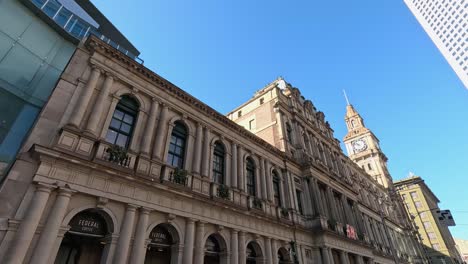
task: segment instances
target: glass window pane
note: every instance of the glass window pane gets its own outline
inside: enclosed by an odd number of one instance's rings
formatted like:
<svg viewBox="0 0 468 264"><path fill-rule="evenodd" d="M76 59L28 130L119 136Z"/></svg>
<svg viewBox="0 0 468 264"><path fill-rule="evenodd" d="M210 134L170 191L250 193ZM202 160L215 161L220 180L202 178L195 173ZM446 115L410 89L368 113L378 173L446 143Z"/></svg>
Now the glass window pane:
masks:
<svg viewBox="0 0 468 264"><path fill-rule="evenodd" d="M175 151L175 146L172 144L170 144L169 147L169 151L170 153Z"/></svg>
<svg viewBox="0 0 468 264"><path fill-rule="evenodd" d="M116 145L118 145L125 148L127 144L128 137L124 135L120 134L119 134L117 138Z"/></svg>
<svg viewBox="0 0 468 264"><path fill-rule="evenodd" d="M114 113L113 117L119 120L122 120L124 115L125 114L121 111L117 109L116 109Z"/></svg>
<svg viewBox="0 0 468 264"><path fill-rule="evenodd" d="M123 121L129 124L133 124L133 121L134 119L131 115L125 114Z"/></svg>
<svg viewBox="0 0 468 264"><path fill-rule="evenodd" d="M66 23L70 17L72 13L65 9L61 9L61 10L56 17L55 20L61 27L64 27Z"/></svg>
<svg viewBox="0 0 468 264"><path fill-rule="evenodd" d="M122 131L126 133L130 134L131 128L132 127L127 124L123 123L122 124L122 125L120 129Z"/></svg>
<svg viewBox="0 0 468 264"><path fill-rule="evenodd" d="M117 129L117 130L120 129L121 122L115 119L112 119L111 122L110 127Z"/></svg>
<svg viewBox="0 0 468 264"><path fill-rule="evenodd" d="M106 136L106 141L112 144L116 144L115 143L117 136L117 132L113 131L114 130L109 129Z"/></svg>
<svg viewBox="0 0 468 264"><path fill-rule="evenodd" d="M58 2L53 1L49 1L45 7L44 6L43 10L49 17L53 17L59 9L60 5Z"/></svg>

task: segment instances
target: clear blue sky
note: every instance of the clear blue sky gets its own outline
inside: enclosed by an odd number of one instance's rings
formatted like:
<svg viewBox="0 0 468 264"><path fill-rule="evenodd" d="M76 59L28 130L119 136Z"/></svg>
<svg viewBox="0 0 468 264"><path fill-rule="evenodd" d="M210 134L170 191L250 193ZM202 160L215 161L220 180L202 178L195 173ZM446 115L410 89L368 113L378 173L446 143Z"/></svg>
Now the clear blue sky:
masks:
<svg viewBox="0 0 468 264"><path fill-rule="evenodd" d="M441 201L440 208L452 210L458 226L450 229L455 237L468 239L468 93L451 68L413 16L402 0L320 1L239 0L235 1L206 0L202 1L154 1L150 0L130 1L115 1L93 0L96 5L129 39L141 52L146 66L222 113L226 113L247 100L260 88L280 76L300 89L305 97L311 99L317 108L324 112L335 131L335 137L341 140L346 133L344 121L345 103L341 89L346 89L352 103L365 119L366 124L379 137L383 149L389 159L389 168L395 180L406 177L409 171L423 177Z"/></svg>

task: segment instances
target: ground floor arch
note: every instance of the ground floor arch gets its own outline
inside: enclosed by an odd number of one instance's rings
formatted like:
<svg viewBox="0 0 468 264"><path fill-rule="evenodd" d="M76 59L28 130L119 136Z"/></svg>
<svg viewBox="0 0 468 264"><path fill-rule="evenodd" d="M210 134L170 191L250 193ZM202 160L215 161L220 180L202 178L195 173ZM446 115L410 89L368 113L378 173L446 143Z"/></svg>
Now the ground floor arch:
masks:
<svg viewBox="0 0 468 264"><path fill-rule="evenodd" d="M223 264L227 263L228 259L227 251L228 251L225 239L218 233L215 233L208 236L205 242L204 249L204 264Z"/></svg>
<svg viewBox="0 0 468 264"><path fill-rule="evenodd" d="M55 261L55 264L75 264L96 263L100 263L104 251L106 246L106 237L113 232L113 224L109 215L103 211L98 209L87 209L78 213L69 221L68 226L71 228L65 233L60 245Z"/></svg>
<svg viewBox="0 0 468 264"><path fill-rule="evenodd" d="M246 250L246 263L249 264L257 264L262 263L263 259L263 254L261 248L257 242L253 241L249 243L248 244Z"/></svg>
<svg viewBox="0 0 468 264"><path fill-rule="evenodd" d="M152 229L149 235L149 242L147 248L145 259L145 264L166 264L177 263L178 253L177 248L179 244L179 235L176 230L172 225L168 224L159 224Z"/></svg>
<svg viewBox="0 0 468 264"><path fill-rule="evenodd" d="M291 264L294 262L291 259L289 251L286 248L282 247L278 250L277 255L278 263L281 264Z"/></svg>

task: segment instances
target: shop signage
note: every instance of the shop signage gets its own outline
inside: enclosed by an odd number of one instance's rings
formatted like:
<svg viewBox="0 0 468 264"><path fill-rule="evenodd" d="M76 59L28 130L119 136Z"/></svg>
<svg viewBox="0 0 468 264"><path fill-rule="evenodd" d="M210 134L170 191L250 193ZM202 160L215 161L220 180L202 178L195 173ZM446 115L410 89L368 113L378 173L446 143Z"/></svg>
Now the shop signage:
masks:
<svg viewBox="0 0 468 264"><path fill-rule="evenodd" d="M71 220L69 225L71 226L70 231L78 233L89 234L103 236L106 234L106 226L104 221L100 215L93 213L80 213Z"/></svg>
<svg viewBox="0 0 468 264"><path fill-rule="evenodd" d="M150 234L151 243L154 243L166 245L171 245L172 243L172 238L168 231L165 228L161 227L157 226L159 227L154 228Z"/></svg>

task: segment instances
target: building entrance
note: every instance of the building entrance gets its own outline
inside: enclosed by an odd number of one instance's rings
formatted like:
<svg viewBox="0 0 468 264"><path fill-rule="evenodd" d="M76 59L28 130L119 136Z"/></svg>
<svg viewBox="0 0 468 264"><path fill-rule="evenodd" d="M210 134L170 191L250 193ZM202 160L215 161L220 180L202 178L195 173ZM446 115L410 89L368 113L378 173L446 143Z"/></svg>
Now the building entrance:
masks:
<svg viewBox="0 0 468 264"><path fill-rule="evenodd" d="M213 235L209 236L205 244L205 249L204 264L219 264L220 262L220 254L221 250L219 244L217 240Z"/></svg>
<svg viewBox="0 0 468 264"><path fill-rule="evenodd" d="M171 264L171 256L172 254L171 249L174 242L172 235L169 232L166 227L162 225L158 225L151 231L150 236L151 241L148 247L146 254L145 260L145 264Z"/></svg>
<svg viewBox="0 0 468 264"><path fill-rule="evenodd" d="M91 210L86 210L73 217L69 224L71 228L64 236L55 261L55 264L87 264L100 263L104 247L104 238L108 233L108 228L106 222L99 212Z"/></svg>

